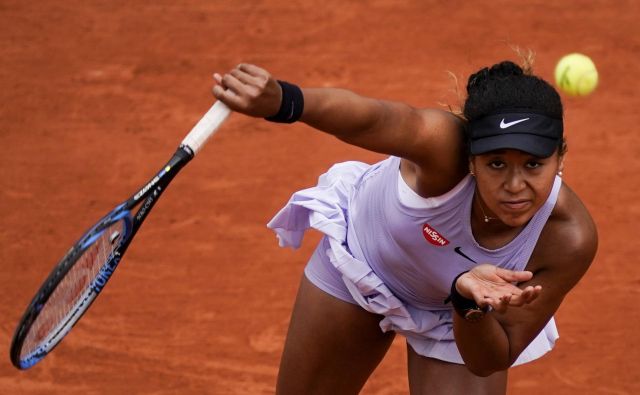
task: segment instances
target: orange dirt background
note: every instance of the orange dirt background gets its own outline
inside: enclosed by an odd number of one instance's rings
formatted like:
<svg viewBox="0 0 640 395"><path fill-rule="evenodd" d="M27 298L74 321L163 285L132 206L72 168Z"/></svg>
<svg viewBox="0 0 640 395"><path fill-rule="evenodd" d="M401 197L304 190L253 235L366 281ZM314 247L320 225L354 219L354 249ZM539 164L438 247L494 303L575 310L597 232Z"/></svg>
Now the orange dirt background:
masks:
<svg viewBox="0 0 640 395"><path fill-rule="evenodd" d="M561 337L554 351L535 363L511 370L508 394L640 394L639 246L638 242L640 152L638 83L640 43L640 1L565 1L553 6L546 1L386 1L350 2L338 0L306 1L37 1L1 0L0 5L0 143L3 148L0 199L0 352L0 394L272 394L291 307L304 265L319 236L312 233L299 251L280 249L265 224L295 190L309 186L334 162L353 159L374 162L382 157L347 145L300 124L285 127L236 115L179 176L142 229L106 291L55 352L31 370L20 373L9 364L8 352L12 334L25 306L57 260L91 223L142 185L172 153L180 140L211 104L211 73L227 71L241 61L262 65L278 77L308 86L341 86L364 94L427 106L456 102L448 70L464 81L472 70L514 56L510 44L532 49L537 53L536 73L551 81L554 63L565 53L577 51L590 55L599 67L601 82L595 94L585 98L565 98L567 134L570 146L564 178L583 198L599 225L601 245L593 267L556 314ZM404 341L399 338L364 389L363 394L406 394L407 386Z"/></svg>

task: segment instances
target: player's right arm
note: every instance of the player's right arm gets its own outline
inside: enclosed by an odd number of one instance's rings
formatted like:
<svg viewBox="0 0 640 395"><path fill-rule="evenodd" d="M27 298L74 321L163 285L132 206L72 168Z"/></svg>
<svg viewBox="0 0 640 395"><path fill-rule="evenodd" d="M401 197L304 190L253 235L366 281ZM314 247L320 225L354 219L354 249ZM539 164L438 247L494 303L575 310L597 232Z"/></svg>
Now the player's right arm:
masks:
<svg viewBox="0 0 640 395"><path fill-rule="evenodd" d="M443 173L450 173L452 169L459 170L463 153L462 121L448 112L431 109L417 109L406 104L364 97L348 90L332 88L303 88L304 100L304 112L299 120L315 128L333 135L348 143L373 151L398 156L409 160L423 169L428 168ZM265 70L253 65L241 64L225 75L215 75L217 85L213 88L216 98L226 103L232 110L256 117L268 117L278 112L282 98L281 88L275 79Z"/></svg>

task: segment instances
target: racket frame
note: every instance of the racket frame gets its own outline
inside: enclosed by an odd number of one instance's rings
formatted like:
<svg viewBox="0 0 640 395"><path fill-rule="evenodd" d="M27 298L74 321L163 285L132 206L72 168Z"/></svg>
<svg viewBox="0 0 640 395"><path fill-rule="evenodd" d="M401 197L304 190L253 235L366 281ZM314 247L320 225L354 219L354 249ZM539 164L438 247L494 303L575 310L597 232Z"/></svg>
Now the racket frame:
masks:
<svg viewBox="0 0 640 395"><path fill-rule="evenodd" d="M232 112L222 101L217 101L204 115L184 138L179 147L165 166L135 194L107 214L83 235L54 268L33 298L22 317L13 336L10 352L10 360L19 369L26 369L33 366L55 348L87 310L110 279L139 228L161 195L178 172L195 156ZM119 220L125 221L125 235L121 237L118 245L99 270L96 276L87 288L81 299L77 301L72 310L47 336L44 341L23 359L20 358L22 347L30 329L56 288L86 249L90 247L109 226ZM130 217L131 210L141 203L135 216Z"/></svg>
<svg viewBox="0 0 640 395"><path fill-rule="evenodd" d="M170 159L155 176L150 179L141 189L102 218L81 237L54 268L31 301L22 317L13 337L9 358L17 369L28 369L37 363L55 348L88 309L110 279L135 235L151 210L177 173L195 156L189 146L181 145ZM95 277L74 306L64 318L33 351L23 358L20 357L23 344L31 327L55 290L78 259L100 236L111 225L118 221L124 221L124 233L120 239L119 244L101 267ZM136 214L131 217L131 211L140 204Z"/></svg>

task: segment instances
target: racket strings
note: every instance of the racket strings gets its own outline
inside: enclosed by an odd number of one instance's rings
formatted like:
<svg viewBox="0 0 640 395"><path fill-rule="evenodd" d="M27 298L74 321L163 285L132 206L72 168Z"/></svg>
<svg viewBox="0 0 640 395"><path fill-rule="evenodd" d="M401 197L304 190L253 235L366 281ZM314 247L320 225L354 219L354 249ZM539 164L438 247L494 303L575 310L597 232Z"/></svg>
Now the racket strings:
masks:
<svg viewBox="0 0 640 395"><path fill-rule="evenodd" d="M23 344L20 357L27 358L32 354L44 348L46 349L56 344L62 337L57 335L72 326L79 317L78 313L83 311L92 292L90 288L93 281L98 275L101 268L107 261L118 246L124 230L124 221L117 221L104 230L96 240L78 258L58 285L42 308L39 314L31 326Z"/></svg>

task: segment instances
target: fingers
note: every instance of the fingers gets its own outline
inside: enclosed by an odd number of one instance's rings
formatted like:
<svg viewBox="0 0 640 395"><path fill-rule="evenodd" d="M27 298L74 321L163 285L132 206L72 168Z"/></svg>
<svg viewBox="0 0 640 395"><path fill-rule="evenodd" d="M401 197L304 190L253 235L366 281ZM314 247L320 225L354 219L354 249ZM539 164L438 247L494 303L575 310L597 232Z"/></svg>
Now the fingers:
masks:
<svg viewBox="0 0 640 395"><path fill-rule="evenodd" d="M230 108L234 109L241 104L239 95L236 90L232 88L233 83L230 84L229 79L226 74L224 77L217 73L215 73L213 77L217 84L213 87L212 91L215 98L227 104Z"/></svg>
<svg viewBox="0 0 640 395"><path fill-rule="evenodd" d="M508 307L520 307L531 303L539 297L542 291L542 286L528 286L522 289L510 284L505 284L499 287L476 287L471 291L473 298L480 307L490 306L494 310L501 313L505 313Z"/></svg>
<svg viewBox="0 0 640 395"><path fill-rule="evenodd" d="M242 63L237 66L237 70L238 69L252 76L267 79L271 76L269 74L266 70L254 65L250 64Z"/></svg>
<svg viewBox="0 0 640 395"><path fill-rule="evenodd" d="M214 78L218 84L214 86L213 93L216 98L224 102L232 109L236 110L248 107L248 100L257 94L256 87L252 85L251 78L234 72L223 75L215 74Z"/></svg>
<svg viewBox="0 0 640 395"><path fill-rule="evenodd" d="M264 89L269 76L261 75L255 75L244 71L238 67L232 70L230 74L243 84L247 86L254 87L261 89Z"/></svg>
<svg viewBox="0 0 640 395"><path fill-rule="evenodd" d="M508 282L521 282L530 280L533 276L533 273L529 271L514 271L502 268L496 267L496 273L499 277Z"/></svg>
<svg viewBox="0 0 640 395"><path fill-rule="evenodd" d="M520 294L513 296L510 302L510 306L522 306L526 304L530 304L539 297L542 291L542 287L538 285L539 286L529 286L522 290Z"/></svg>
<svg viewBox="0 0 640 395"><path fill-rule="evenodd" d="M518 292L508 293L495 293L491 295L488 295L479 300L476 300L479 306L491 306L492 309L502 313L506 312L508 307L520 307L531 303L539 297L542 291L542 286L529 286L522 290L518 289Z"/></svg>
<svg viewBox="0 0 640 395"><path fill-rule="evenodd" d="M241 64L225 74L215 73L213 76L215 83L212 90L214 97L228 105L232 110L256 117L264 117L272 115L278 111L280 106L282 93L279 85L276 80L272 79L269 73L265 70L256 66L248 64Z"/></svg>
<svg viewBox="0 0 640 395"><path fill-rule="evenodd" d="M270 76L266 71L256 66L244 64L241 64L223 76L218 73L213 74L215 81L225 89L234 89L236 93L240 93L243 89L254 88L264 89L267 81L269 80Z"/></svg>

